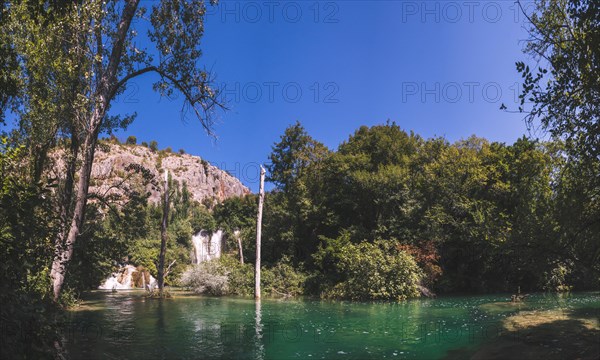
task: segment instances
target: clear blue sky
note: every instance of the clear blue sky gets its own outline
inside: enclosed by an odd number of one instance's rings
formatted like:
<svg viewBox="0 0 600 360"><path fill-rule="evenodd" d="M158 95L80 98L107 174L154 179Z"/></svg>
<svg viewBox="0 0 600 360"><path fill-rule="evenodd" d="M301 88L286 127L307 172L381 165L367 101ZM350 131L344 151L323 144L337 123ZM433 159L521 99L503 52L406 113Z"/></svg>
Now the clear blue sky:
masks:
<svg viewBox="0 0 600 360"><path fill-rule="evenodd" d="M203 64L216 72L218 83L226 88L230 110L221 114L215 129L219 139L214 141L205 135L196 120L180 121L180 99L162 99L151 90L152 77L137 79L112 108L118 112L138 111L138 119L124 132L116 133L121 139L133 133L141 141L157 140L160 148L170 146L202 157L237 176L256 192L257 186L256 164L266 161L272 147L287 126L299 120L313 137L334 149L361 125L376 125L392 119L406 130L412 130L425 137L441 135L453 141L475 134L496 141L511 143L527 131L521 115L499 111L502 102L515 109L519 77L514 62L526 58L521 51L526 34L523 28L523 20L512 1L359 1L317 2L221 1L220 6L211 9L205 24Z"/></svg>

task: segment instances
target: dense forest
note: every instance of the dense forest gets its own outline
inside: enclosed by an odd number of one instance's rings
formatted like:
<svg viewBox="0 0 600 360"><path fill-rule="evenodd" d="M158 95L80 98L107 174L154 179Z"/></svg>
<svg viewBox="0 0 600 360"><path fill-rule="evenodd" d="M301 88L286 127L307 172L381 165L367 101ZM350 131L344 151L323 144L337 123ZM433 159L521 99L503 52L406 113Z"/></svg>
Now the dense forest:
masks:
<svg viewBox="0 0 600 360"><path fill-rule="evenodd" d="M515 291L518 287L527 291L582 289L596 288L599 280L600 228L597 220L598 204L593 194L596 175L580 163L565 160L563 143L534 141L523 137L511 145L493 142L473 136L452 144L443 138L424 139L389 122L384 125L360 128L333 152L309 136L299 123L289 127L273 149L268 167L269 179L277 187L266 195L263 231L263 261L273 267L285 261L305 275L305 294L356 299L392 299L416 294L416 285L424 285L442 293ZM217 206L215 216L217 226L232 227L226 221L234 214L244 237L246 261L253 263L255 200L231 199Z"/></svg>
<svg viewBox="0 0 600 360"><path fill-rule="evenodd" d="M443 294L460 292L555 291L598 289L600 278L600 13L597 1L537 1L534 12L527 18L530 29L525 53L535 60L534 65L516 62L523 81L519 109L500 109L521 112L527 125L544 130L546 136L522 137L512 144L493 142L473 136L453 143L444 138L425 138L405 130L393 122L358 129L336 149L330 149L306 132L299 122L286 129L267 160L268 179L275 187L266 195L263 219L264 292L272 296L311 296L336 299L371 300L404 300L428 290ZM117 2L3 1L0 8L0 259L0 315L3 331L0 357L40 358L60 352L60 325L64 318L64 308L75 304L81 292L97 287L103 278L126 262L157 276L161 243L161 217L168 228L165 262L175 265L165 281L211 294L251 294L253 285L254 242L257 200L255 195L201 204L192 202L185 183L167 182L171 190L171 210L165 218L160 204L149 203L143 186L154 181L141 166L130 166L131 182L126 197L117 201L89 194L92 164L102 136L127 128L136 114L111 114L111 102L124 91L128 81L151 72L158 77L152 87L165 97L179 91L185 108L213 135L214 111L225 108L211 73L199 67L206 2L164 0L145 7L137 0ZM201 230L226 232L229 252L219 259L188 268L192 235ZM140 36L151 49L136 47L138 34L130 25L145 16L148 33ZM52 176L57 153L66 167L62 177ZM236 236L240 237L244 258L241 262ZM157 152L155 141L148 146Z"/></svg>

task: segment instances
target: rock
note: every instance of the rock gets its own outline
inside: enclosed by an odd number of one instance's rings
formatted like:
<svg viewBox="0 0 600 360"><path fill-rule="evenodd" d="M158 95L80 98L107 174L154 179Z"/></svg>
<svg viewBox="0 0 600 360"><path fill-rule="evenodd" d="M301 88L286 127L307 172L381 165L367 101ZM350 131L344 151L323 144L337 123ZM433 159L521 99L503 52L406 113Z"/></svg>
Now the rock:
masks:
<svg viewBox="0 0 600 360"><path fill-rule="evenodd" d="M102 143L97 149L92 171L92 179L90 183L90 192L103 195L123 195L125 191L132 188L133 183L122 180L130 173L125 169L131 164L138 164L146 168L160 181L163 170L168 170L173 179L181 183L186 182L194 201L201 202L205 199L215 199L220 202L230 197L248 195L250 191L240 180L197 156L161 151L154 152L143 146ZM61 150L55 153L57 159L55 171L56 175L64 176L64 162L61 156ZM156 204L160 202L160 192L149 184L146 189L150 193L149 201Z"/></svg>

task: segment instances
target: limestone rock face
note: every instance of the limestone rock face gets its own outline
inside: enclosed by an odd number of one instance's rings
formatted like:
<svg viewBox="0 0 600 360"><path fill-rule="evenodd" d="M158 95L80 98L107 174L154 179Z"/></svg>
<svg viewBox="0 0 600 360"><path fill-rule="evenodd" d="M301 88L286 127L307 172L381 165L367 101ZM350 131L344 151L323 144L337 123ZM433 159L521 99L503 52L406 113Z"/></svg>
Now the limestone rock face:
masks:
<svg viewBox="0 0 600 360"><path fill-rule="evenodd" d="M111 144L103 143L97 150L92 172L92 180L90 186L90 193L96 193L104 196L112 194L119 195L132 186L127 168L131 164L138 164L145 168L160 182L163 177L164 170L168 170L170 175L181 184L185 182L195 201L201 202L205 199L214 199L221 201L230 197L241 196L251 193L249 189L238 179L197 156L161 151L154 152L143 146ZM154 187L148 184L147 189L150 193L149 202L160 203L160 192Z"/></svg>

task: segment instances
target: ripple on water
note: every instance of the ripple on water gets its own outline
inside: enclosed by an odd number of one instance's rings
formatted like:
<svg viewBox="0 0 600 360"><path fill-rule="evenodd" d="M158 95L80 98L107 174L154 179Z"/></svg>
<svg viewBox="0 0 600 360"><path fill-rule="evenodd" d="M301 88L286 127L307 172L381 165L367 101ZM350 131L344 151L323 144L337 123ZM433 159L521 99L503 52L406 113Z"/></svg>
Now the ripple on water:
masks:
<svg viewBox="0 0 600 360"><path fill-rule="evenodd" d="M185 296L163 301L144 299L140 293L92 294L86 310L73 311L70 316L75 322L99 324L103 333L95 338L84 337L79 333L66 344L73 358L123 358L123 354L132 359L163 358L237 358L241 359L332 358L354 359L373 358L431 359L442 358L454 350L475 348L489 337L490 324L497 324L508 316L521 310L505 303L508 295L462 297L446 297L433 300L420 300L401 303L364 303L305 301L272 301L265 298L258 309L252 299ZM600 297L595 293L556 297L533 293L524 306L529 309L600 308Z"/></svg>

